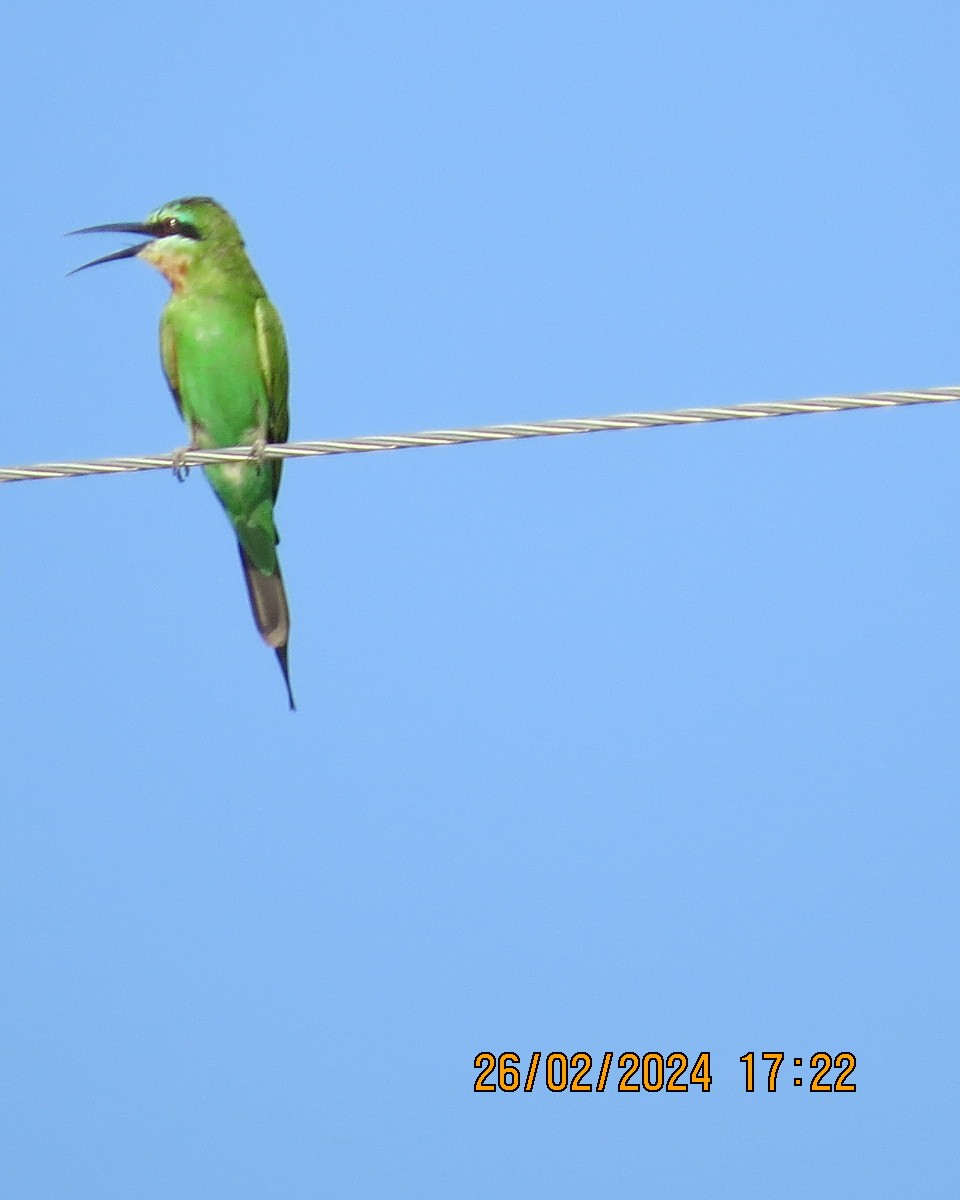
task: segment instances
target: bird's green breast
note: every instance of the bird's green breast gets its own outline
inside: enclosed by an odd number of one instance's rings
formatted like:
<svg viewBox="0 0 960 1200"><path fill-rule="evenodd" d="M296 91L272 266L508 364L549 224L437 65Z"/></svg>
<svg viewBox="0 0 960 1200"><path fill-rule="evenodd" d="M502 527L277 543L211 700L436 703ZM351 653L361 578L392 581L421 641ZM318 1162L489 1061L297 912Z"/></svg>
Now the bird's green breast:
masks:
<svg viewBox="0 0 960 1200"><path fill-rule="evenodd" d="M247 443L266 436L268 400L258 352L254 305L244 297L202 296L174 293L166 306L163 318L175 359L176 379L170 381L180 398L183 414L201 445L213 447Z"/></svg>

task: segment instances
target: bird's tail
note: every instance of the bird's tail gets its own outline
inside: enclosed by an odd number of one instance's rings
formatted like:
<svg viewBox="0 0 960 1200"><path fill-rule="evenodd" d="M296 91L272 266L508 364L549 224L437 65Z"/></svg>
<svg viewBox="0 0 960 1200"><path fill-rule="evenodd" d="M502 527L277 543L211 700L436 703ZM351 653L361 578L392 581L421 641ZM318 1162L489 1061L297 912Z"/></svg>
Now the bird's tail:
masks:
<svg viewBox="0 0 960 1200"><path fill-rule="evenodd" d="M296 708L289 675L287 645L289 638L290 622L288 606L282 577L278 563L275 571L269 573L259 570L252 562L242 544L238 542L242 567L252 610L257 627L264 641L275 650L285 683L290 710Z"/></svg>

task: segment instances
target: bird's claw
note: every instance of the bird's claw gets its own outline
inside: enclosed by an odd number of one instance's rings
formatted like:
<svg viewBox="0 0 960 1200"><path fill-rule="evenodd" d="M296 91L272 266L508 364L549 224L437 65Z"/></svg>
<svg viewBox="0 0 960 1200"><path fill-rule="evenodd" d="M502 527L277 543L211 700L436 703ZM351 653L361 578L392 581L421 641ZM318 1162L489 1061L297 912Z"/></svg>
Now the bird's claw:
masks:
<svg viewBox="0 0 960 1200"><path fill-rule="evenodd" d="M188 452L196 447L183 447L174 451L171 457L171 464L173 473L178 482L182 482L188 477L190 469L189 465L185 463L185 457Z"/></svg>
<svg viewBox="0 0 960 1200"><path fill-rule="evenodd" d="M250 444L250 458L256 462L261 469L267 461L265 453L267 443L265 439L260 437Z"/></svg>

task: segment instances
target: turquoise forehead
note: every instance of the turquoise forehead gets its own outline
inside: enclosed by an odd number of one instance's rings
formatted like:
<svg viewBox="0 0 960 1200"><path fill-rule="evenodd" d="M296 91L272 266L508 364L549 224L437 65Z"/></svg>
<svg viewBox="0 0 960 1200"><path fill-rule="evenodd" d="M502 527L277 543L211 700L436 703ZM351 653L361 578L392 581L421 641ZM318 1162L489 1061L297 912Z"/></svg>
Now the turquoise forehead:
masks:
<svg viewBox="0 0 960 1200"><path fill-rule="evenodd" d="M194 218L198 215L197 210L201 210L204 206L213 203L200 198L191 198L166 202L148 215L147 222L152 222L165 217L175 216L181 218Z"/></svg>
<svg viewBox="0 0 960 1200"><path fill-rule="evenodd" d="M167 202L149 214L147 224L173 217L186 221L200 228L217 229L225 233L235 228L232 219L225 209L211 198L198 196L178 199Z"/></svg>

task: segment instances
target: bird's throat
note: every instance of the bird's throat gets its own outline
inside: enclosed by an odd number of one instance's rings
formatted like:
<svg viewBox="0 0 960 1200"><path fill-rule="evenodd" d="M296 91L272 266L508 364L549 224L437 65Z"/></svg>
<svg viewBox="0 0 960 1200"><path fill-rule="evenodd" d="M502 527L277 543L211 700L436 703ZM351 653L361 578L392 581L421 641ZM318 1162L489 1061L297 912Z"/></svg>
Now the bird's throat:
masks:
<svg viewBox="0 0 960 1200"><path fill-rule="evenodd" d="M182 291L187 281L190 264L190 256L186 253L179 253L169 245L165 245L160 241L147 243L137 256L156 268L169 282L174 292Z"/></svg>

